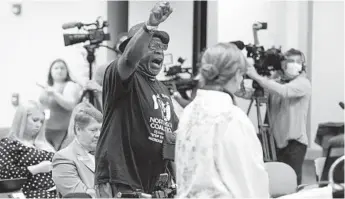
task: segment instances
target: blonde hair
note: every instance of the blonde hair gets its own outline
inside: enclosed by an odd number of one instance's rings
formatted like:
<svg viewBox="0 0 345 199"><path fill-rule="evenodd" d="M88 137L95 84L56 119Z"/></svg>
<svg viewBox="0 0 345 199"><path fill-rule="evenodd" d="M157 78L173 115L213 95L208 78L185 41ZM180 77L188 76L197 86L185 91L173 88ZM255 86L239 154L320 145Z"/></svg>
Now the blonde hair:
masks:
<svg viewBox="0 0 345 199"><path fill-rule="evenodd" d="M75 131L75 127L77 123L76 121L76 117L80 117L80 113L84 111L85 110L92 112L95 116L92 117L97 118L96 120L99 121L103 119L102 117L102 113L97 110L94 106L87 101L84 101L80 103L73 109L70 119L70 123L69 123L67 139L68 144L74 140L75 138L76 133Z"/></svg>
<svg viewBox="0 0 345 199"><path fill-rule="evenodd" d="M18 140L19 141L23 141L23 139L26 128L28 116L32 111L32 110L36 110L40 111L45 116L44 111L41 106L36 102L31 100L21 104L18 106L16 111L14 117L10 131L9 137L12 139ZM37 133L35 137L33 137L33 143L35 147L51 152L55 152L55 150L53 146L46 140L45 133L45 125L46 121L44 120L39 132Z"/></svg>
<svg viewBox="0 0 345 199"><path fill-rule="evenodd" d="M199 88L221 89L223 85L233 78L238 70L245 73L248 65L246 58L242 52L238 49L236 45L229 43L219 43L207 49L204 53L201 62L201 66L199 70L199 75L197 79L199 80Z"/></svg>

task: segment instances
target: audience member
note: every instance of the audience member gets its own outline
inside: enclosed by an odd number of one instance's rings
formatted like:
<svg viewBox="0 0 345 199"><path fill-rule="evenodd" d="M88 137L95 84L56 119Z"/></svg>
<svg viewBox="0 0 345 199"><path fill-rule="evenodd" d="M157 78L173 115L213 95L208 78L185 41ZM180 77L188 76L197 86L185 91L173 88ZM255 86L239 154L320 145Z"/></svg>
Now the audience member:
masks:
<svg viewBox="0 0 345 199"><path fill-rule="evenodd" d="M105 71L108 65L99 65L95 70L92 80L88 80L85 85L84 88L84 94L82 96L86 98L85 100L87 99L86 94L88 93L85 93L87 91L92 91L94 94L95 100L93 106L102 112L103 111L102 100L102 92L103 82Z"/></svg>
<svg viewBox="0 0 345 199"><path fill-rule="evenodd" d="M58 193L59 193L64 197L69 194L74 193L86 193L96 198L94 187L94 176L95 164L94 153L100 132L102 117L101 113L89 103L82 102L76 106L72 114L70 125L75 134L76 138L70 145L56 153L53 159L53 179L56 184Z"/></svg>
<svg viewBox="0 0 345 199"><path fill-rule="evenodd" d="M43 90L40 96L39 101L46 107L49 112L49 118L47 122L46 128L46 132L47 140L53 145L56 150L66 147L70 143L64 142L67 136L67 132L70 116L73 109L79 101L81 88L75 83L71 80L69 72L67 65L65 61L60 59L56 59L58 60L53 61L49 69L47 85L43 86Z"/></svg>
<svg viewBox="0 0 345 199"><path fill-rule="evenodd" d="M0 179L21 178L27 178L27 182L22 186L22 190L26 198L56 198L55 186L51 174L51 160L54 154L54 148L47 142L44 132L45 117L43 109L42 110L36 102L28 101L30 102L19 105L16 111L12 126L8 137L1 139L0 144Z"/></svg>
<svg viewBox="0 0 345 199"><path fill-rule="evenodd" d="M177 197L184 198L269 198L269 192L268 175L265 169L263 159L262 148L254 127L248 116L241 109L234 105L230 93L236 92L239 88L246 70L247 61L245 57L241 52L234 44L224 43L220 43L204 51L200 71L199 88L195 98L184 110L176 133L177 137L176 144L176 156L175 160L177 172L176 176L177 180Z"/></svg>

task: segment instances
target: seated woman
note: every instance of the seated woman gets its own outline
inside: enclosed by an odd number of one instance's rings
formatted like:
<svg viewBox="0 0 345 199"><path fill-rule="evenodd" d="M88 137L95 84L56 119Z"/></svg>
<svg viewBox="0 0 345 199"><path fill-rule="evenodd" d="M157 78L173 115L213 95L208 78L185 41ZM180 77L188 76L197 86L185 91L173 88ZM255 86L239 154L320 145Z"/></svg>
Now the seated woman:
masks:
<svg viewBox="0 0 345 199"><path fill-rule="evenodd" d="M177 197L184 198L269 198L269 192L268 175L265 169L263 159L262 148L254 127L252 123L245 113L238 107L233 104L233 100L229 94L235 93L239 88L246 70L247 60L241 52L235 45L226 43L220 43L206 50L202 58L202 64L200 70L199 88L193 101L185 108L177 130L175 163L177 171L176 175L177 181Z"/></svg>
<svg viewBox="0 0 345 199"><path fill-rule="evenodd" d="M0 140L0 179L27 178L27 182L22 187L22 191L27 198L56 198L55 185L52 179L51 172L52 167L51 160L54 154L54 148L46 141L44 131L45 116L43 109L40 108L38 104L30 100L28 103L18 106L15 115L9 136Z"/></svg>
<svg viewBox="0 0 345 199"><path fill-rule="evenodd" d="M102 118L102 114L94 107L88 103L84 102L77 105L72 114L70 126L75 135L75 140L70 145L56 153L53 159L53 179L56 184L58 192L65 198L68 194L77 193L86 193L93 197L96 197L94 186L94 174L95 166L94 153L100 133Z"/></svg>

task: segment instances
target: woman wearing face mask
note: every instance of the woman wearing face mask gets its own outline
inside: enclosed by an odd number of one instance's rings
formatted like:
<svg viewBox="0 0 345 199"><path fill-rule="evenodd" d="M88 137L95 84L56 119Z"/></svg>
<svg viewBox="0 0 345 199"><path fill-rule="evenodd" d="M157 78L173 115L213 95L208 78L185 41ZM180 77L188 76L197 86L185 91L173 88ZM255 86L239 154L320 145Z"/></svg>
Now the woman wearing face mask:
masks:
<svg viewBox="0 0 345 199"><path fill-rule="evenodd" d="M304 63L304 57L301 51L294 49L290 49L285 54L285 59L282 63L282 70L279 79L270 79L260 76L256 71L254 67L249 67L247 73L251 78L259 83L269 94L269 111L268 115L270 120L271 128L278 149L277 152L277 159L291 166L295 171L297 175L297 183L301 185L302 179L302 167L308 144L307 129L307 119L309 106L311 95L311 84L306 76ZM251 96L247 93L242 96Z"/></svg>
<svg viewBox="0 0 345 199"><path fill-rule="evenodd" d="M22 104L17 108L9 136L0 140L0 179L23 178L27 178L26 183L22 186L22 190L26 198L56 198L55 185L53 181L51 173L52 165L51 161L55 151L53 147L46 141L44 127L45 116L43 110L39 107L37 103L31 101L26 104Z"/></svg>
<svg viewBox="0 0 345 199"><path fill-rule="evenodd" d="M235 93L239 88L246 70L247 60L241 52L234 44L224 43L220 43L206 50L202 58L199 81L199 88L194 99L184 110L176 133L177 137L176 144L176 155L175 162L176 166L177 194L178 198L269 198L268 174L265 170L263 161L262 148L254 127L252 123L244 112L239 108L233 104L233 101L229 93Z"/></svg>

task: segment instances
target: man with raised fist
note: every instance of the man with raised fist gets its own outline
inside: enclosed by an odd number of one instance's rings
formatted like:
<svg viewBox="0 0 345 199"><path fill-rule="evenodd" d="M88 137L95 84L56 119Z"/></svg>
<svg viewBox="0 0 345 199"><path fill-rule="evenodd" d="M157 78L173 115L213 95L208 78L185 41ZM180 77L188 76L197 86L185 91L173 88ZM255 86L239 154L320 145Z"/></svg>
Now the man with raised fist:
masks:
<svg viewBox="0 0 345 199"><path fill-rule="evenodd" d="M162 152L163 141L166 134L170 134L176 130L178 122L169 93L165 86L155 78L161 70L164 56L163 51L167 49L169 41L168 33L158 30L159 24L165 21L173 11L168 2L159 2L152 8L148 21L136 25L129 30L128 37L119 47L123 54L108 66L105 73L103 85L103 110L104 120L96 152L95 184L98 197L113 198L118 192L122 193L139 190L146 193L151 193L160 174L164 172L165 167Z"/></svg>

